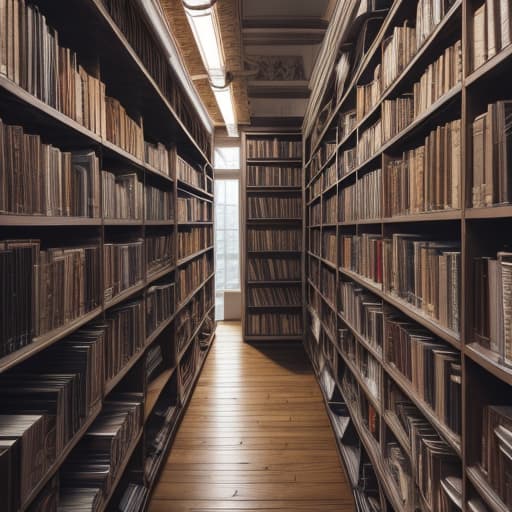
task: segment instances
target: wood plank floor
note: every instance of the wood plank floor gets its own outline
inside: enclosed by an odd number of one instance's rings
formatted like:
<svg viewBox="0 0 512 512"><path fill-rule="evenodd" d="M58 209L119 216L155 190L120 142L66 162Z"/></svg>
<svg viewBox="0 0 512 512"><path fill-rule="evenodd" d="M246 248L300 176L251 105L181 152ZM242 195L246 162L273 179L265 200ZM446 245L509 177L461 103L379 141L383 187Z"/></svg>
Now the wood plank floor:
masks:
<svg viewBox="0 0 512 512"><path fill-rule="evenodd" d="M204 512L215 511L346 512L354 510L353 500L347 479L338 459L335 442L324 407L321 394L309 363L300 345L252 346L242 342L240 324L235 322L219 323L216 341L209 355L151 501L149 512Z"/></svg>

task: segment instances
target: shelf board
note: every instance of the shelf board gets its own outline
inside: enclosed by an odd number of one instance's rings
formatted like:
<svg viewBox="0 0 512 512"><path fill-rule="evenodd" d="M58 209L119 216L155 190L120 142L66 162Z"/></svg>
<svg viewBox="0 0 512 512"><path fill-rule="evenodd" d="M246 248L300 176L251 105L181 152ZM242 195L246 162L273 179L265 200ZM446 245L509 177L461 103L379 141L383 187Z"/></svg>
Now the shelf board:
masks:
<svg viewBox="0 0 512 512"><path fill-rule="evenodd" d="M20 506L20 511L23 512L29 509L32 502L39 494L50 479L54 476L65 461L70 453L93 423L99 414L102 408L102 404L98 403L93 409L88 418L86 418L83 424L53 463L39 482L34 487L25 501L25 503Z"/></svg>
<svg viewBox="0 0 512 512"><path fill-rule="evenodd" d="M190 191L198 195L204 196L204 198L210 200L214 198L213 194L209 192L202 188L192 184L184 180L178 178L177 181L179 189L185 191Z"/></svg>
<svg viewBox="0 0 512 512"><path fill-rule="evenodd" d="M175 313L176 316L190 301L215 275L215 273L213 273L208 277L192 292L179 304Z"/></svg>
<svg viewBox="0 0 512 512"><path fill-rule="evenodd" d="M175 223L176 222L172 219L167 219L169 220L146 220L145 223L146 226L170 226L174 227Z"/></svg>
<svg viewBox="0 0 512 512"><path fill-rule="evenodd" d="M212 225L215 223L212 221L178 221L178 226L190 226L199 225L197 226L206 225Z"/></svg>
<svg viewBox="0 0 512 512"><path fill-rule="evenodd" d="M478 466L471 466L466 468L466 473L468 478L474 486L482 498L491 509L494 512L510 512L510 510L497 494L487 481L487 480L481 470Z"/></svg>
<svg viewBox="0 0 512 512"><path fill-rule="evenodd" d="M41 351L59 341L84 325L100 316L102 309L100 306L85 315L74 320L63 326L35 338L32 343L18 350L7 355L0 359L0 373L4 372L23 362Z"/></svg>
<svg viewBox="0 0 512 512"><path fill-rule="evenodd" d="M509 45L482 65L467 76L464 81L466 88L478 82L490 79L494 79L496 72L505 71L512 58L512 45Z"/></svg>
<svg viewBox="0 0 512 512"><path fill-rule="evenodd" d="M22 215L0 214L0 224L5 227L6 226L36 226L34 227L44 226L101 226L102 222L101 218L79 217L49 216L37 215Z"/></svg>
<svg viewBox="0 0 512 512"><path fill-rule="evenodd" d="M155 271L150 274L149 273L146 277L146 285L148 285L167 275L172 272L177 268L173 265L169 265L159 270Z"/></svg>
<svg viewBox="0 0 512 512"><path fill-rule="evenodd" d="M466 343L464 347L464 353L471 359L497 378L510 385L512 385L512 367L509 367L501 363L501 357L496 353L483 347L477 343Z"/></svg>
<svg viewBox="0 0 512 512"><path fill-rule="evenodd" d="M214 249L214 246L212 245L193 254L179 260L178 261L177 265L178 267L183 265L204 254Z"/></svg>
<svg viewBox="0 0 512 512"><path fill-rule="evenodd" d="M176 369L176 366L165 370L148 385L146 391L146 395L144 405L144 421L146 422L148 418L152 412L163 390L167 384L170 380Z"/></svg>
<svg viewBox="0 0 512 512"><path fill-rule="evenodd" d="M105 383L104 394L107 395L119 384L145 353L147 346L148 345L144 345L139 351L134 354L117 374L111 379Z"/></svg>
<svg viewBox="0 0 512 512"><path fill-rule="evenodd" d="M114 306L136 294L145 288L146 285L145 282L141 282L121 292L108 301L105 302L105 309L108 309Z"/></svg>
<svg viewBox="0 0 512 512"><path fill-rule="evenodd" d="M354 336L363 347L376 359L380 362L383 358L383 353L376 348L358 332L355 328L346 318L342 313L338 312L338 315L342 322L347 326Z"/></svg>
<svg viewBox="0 0 512 512"><path fill-rule="evenodd" d="M512 217L512 205L497 205L493 206L484 208L465 208L464 214L466 219L492 219L505 218Z"/></svg>
<svg viewBox="0 0 512 512"><path fill-rule="evenodd" d="M142 219L138 220L134 219L109 219L111 218L103 220L103 224L106 226L142 226L144 223Z"/></svg>
<svg viewBox="0 0 512 512"><path fill-rule="evenodd" d="M434 320L427 316L420 310L402 300L382 291L381 287L367 279L355 273L340 267L339 271L343 274L364 287L390 304L416 322L420 324L451 345L458 350L461 350L460 338L459 334L438 324Z"/></svg>

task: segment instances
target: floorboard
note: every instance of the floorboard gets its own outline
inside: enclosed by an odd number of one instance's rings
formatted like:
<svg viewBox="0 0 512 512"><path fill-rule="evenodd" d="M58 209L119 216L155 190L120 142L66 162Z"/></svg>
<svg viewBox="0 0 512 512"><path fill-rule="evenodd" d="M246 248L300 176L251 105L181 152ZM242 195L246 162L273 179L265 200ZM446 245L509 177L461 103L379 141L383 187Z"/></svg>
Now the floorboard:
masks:
<svg viewBox="0 0 512 512"><path fill-rule="evenodd" d="M268 345L263 346L243 344L239 322L219 323L215 344L209 355L151 500L149 512L351 512L355 509L350 488L337 455L335 442L319 389L303 350L298 344Z"/></svg>

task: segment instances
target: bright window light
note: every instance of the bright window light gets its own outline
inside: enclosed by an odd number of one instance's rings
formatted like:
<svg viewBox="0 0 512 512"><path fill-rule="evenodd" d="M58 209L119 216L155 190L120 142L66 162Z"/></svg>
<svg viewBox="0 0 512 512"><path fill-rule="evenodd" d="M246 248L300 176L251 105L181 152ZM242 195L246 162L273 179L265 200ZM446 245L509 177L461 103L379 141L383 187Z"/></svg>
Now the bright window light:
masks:
<svg viewBox="0 0 512 512"><path fill-rule="evenodd" d="M240 168L240 147L228 147L216 146L215 151L215 158L214 163L215 169L230 170L236 170Z"/></svg>
<svg viewBox="0 0 512 512"><path fill-rule="evenodd" d="M223 89L213 89L214 94L216 98L217 102L225 123L227 132L229 136L237 136L238 134L236 120L236 114L235 116L233 101L230 87L227 87Z"/></svg>

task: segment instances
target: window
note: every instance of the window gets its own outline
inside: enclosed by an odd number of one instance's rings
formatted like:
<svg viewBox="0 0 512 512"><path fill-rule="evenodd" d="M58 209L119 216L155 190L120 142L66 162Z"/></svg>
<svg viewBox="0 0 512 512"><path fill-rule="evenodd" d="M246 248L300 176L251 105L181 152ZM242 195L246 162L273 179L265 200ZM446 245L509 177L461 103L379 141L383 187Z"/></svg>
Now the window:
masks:
<svg viewBox="0 0 512 512"><path fill-rule="evenodd" d="M240 167L240 147L217 147L215 150L215 158L214 165L216 169L231 170L238 170Z"/></svg>
<svg viewBox="0 0 512 512"><path fill-rule="evenodd" d="M215 184L216 239L215 241L216 249L216 287L218 291L240 289L239 220L239 179L216 179Z"/></svg>

